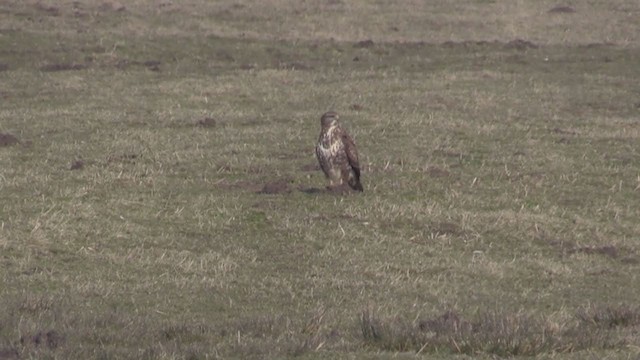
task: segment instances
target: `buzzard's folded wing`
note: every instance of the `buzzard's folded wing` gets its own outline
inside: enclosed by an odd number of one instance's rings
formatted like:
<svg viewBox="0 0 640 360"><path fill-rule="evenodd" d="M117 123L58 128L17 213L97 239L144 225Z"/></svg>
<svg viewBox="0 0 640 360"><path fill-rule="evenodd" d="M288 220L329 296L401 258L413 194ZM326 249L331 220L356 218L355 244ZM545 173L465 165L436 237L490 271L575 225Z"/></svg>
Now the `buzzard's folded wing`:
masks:
<svg viewBox="0 0 640 360"><path fill-rule="evenodd" d="M345 130L342 135L343 142L348 161L354 172L358 181L359 181L360 177L360 167L359 163L357 150L355 144L353 140Z"/></svg>

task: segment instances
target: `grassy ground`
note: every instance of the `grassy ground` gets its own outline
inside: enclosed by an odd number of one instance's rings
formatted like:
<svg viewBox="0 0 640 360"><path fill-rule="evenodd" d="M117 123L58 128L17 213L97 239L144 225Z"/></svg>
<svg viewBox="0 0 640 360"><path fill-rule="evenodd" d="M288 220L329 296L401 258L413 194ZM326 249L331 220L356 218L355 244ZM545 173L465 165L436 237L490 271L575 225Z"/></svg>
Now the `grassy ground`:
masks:
<svg viewBox="0 0 640 360"><path fill-rule="evenodd" d="M157 1L128 2L0 1L0 141L0 315L0 358L312 358L379 358L423 356L430 358L482 358L529 356L580 359L633 359L640 355L640 206L640 6L634 1L573 1L563 7L551 1L505 1L413 2L328 0L323 2L275 1ZM365 193L345 196L327 193L313 151L322 112L336 109L360 148Z"/></svg>

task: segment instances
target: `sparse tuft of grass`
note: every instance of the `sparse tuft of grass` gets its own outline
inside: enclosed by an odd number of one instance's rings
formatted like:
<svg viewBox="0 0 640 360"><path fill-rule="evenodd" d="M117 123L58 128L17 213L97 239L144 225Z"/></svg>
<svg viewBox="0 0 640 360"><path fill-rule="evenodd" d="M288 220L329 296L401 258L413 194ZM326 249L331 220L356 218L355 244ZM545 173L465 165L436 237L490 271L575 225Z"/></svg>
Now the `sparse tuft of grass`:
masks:
<svg viewBox="0 0 640 360"><path fill-rule="evenodd" d="M594 305L582 308L577 313L577 317L586 323L595 325L595 326L607 329L618 327L631 327L640 325L640 308L624 304L625 305L613 306L596 306Z"/></svg>
<svg viewBox="0 0 640 360"><path fill-rule="evenodd" d="M601 350L624 344L624 340L613 340L612 335L606 332L592 329L583 322L576 323L564 322L551 318L536 317L520 313L488 312L479 314L475 320L467 320L457 313L450 310L437 317L407 321L396 318L382 319L366 309L360 316L360 325L365 343L376 348L387 351L415 351L419 353L429 352L433 353L448 352L470 355L477 354L485 354L503 357L518 356L537 356L543 354L563 353L585 350Z"/></svg>

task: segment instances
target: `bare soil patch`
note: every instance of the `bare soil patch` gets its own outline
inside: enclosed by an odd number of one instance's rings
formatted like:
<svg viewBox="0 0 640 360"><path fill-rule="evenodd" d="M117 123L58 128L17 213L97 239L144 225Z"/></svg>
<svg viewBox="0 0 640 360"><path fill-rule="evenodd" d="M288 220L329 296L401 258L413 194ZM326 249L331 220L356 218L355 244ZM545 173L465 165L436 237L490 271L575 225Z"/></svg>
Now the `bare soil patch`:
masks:
<svg viewBox="0 0 640 360"><path fill-rule="evenodd" d="M431 231L442 235L446 234L449 235L458 235L462 234L462 231L459 225L456 224L451 222L441 222L433 225L429 227Z"/></svg>
<svg viewBox="0 0 640 360"><path fill-rule="evenodd" d="M545 234L540 234L537 239L542 242L558 249L563 256L568 256L577 254L602 255L618 261L625 264L635 264L639 261L632 250L627 248L621 248L617 246L609 244L596 246L592 245L582 246L571 240L561 240L555 239Z"/></svg>
<svg viewBox="0 0 640 360"><path fill-rule="evenodd" d="M0 133L0 147L5 147L13 145L20 143L19 142L18 138L11 134L7 133Z"/></svg>
<svg viewBox="0 0 640 360"><path fill-rule="evenodd" d="M517 39L510 41L503 46L507 49L514 49L522 51L524 50L531 49L537 49L539 46L530 41L521 39Z"/></svg>
<svg viewBox="0 0 640 360"><path fill-rule="evenodd" d="M216 126L217 122L215 119L208 117L204 117L206 118L201 119L196 122L196 126L206 128L210 128Z"/></svg>
<svg viewBox="0 0 640 360"><path fill-rule="evenodd" d="M290 185L292 179L281 179L272 182L266 183L258 193L261 194L284 194L289 193L293 190Z"/></svg>
<svg viewBox="0 0 640 360"><path fill-rule="evenodd" d="M447 170L440 168L436 166L428 166L426 170L426 172L430 177L435 178L443 177L447 177L451 174Z"/></svg>
<svg viewBox="0 0 640 360"><path fill-rule="evenodd" d="M306 194L325 194L341 196L348 195L355 193L362 193L352 189L347 185L342 185L340 186L335 186L333 187L327 186L323 188L311 187L301 187L303 186L298 187L298 190Z"/></svg>
<svg viewBox="0 0 640 360"><path fill-rule="evenodd" d="M258 192L263 188L260 184L246 180L242 180L230 181L226 179L221 179L215 183L216 187L227 190L243 190L251 192Z"/></svg>
<svg viewBox="0 0 640 360"><path fill-rule="evenodd" d="M603 246L589 246L575 247L569 250L569 254L583 253L586 254L598 254L607 256L613 258L617 258L619 254L618 250L615 246L611 245L605 245Z"/></svg>
<svg viewBox="0 0 640 360"><path fill-rule="evenodd" d="M84 166L84 161L80 159L78 160L76 160L72 161L72 162L69 169L72 170L79 170L83 168Z"/></svg>
<svg viewBox="0 0 640 360"><path fill-rule="evenodd" d="M310 163L305 165L304 165L299 168L303 171L308 172L315 172L321 170L319 164L315 163Z"/></svg>
<svg viewBox="0 0 640 360"><path fill-rule="evenodd" d="M321 193L326 192L326 190L319 188L312 187L306 188L302 188L302 186L299 190L304 193L309 194L317 194Z"/></svg>
<svg viewBox="0 0 640 360"><path fill-rule="evenodd" d="M447 41L440 44L441 47L448 48L468 48L479 47L494 48L513 49L521 51L529 49L536 49L540 47L538 45L530 41L522 39L515 39L507 42L499 41L488 41L484 40L476 41ZM427 45L429 44L423 43L417 43L414 45Z"/></svg>
<svg viewBox="0 0 640 360"><path fill-rule="evenodd" d="M45 331L47 332L42 331L32 335L25 335L20 338L20 343L23 347L28 348L34 348L45 347L49 349L54 349L58 347L61 343L63 341L63 337L59 333L54 330Z"/></svg>
<svg viewBox="0 0 640 360"><path fill-rule="evenodd" d="M570 6L559 5L559 6L554 7L549 10L548 13L554 13L559 14L574 13L576 12L575 8L574 8Z"/></svg>
<svg viewBox="0 0 640 360"><path fill-rule="evenodd" d="M127 153L123 154L109 155L107 158L107 163L126 163L133 164L140 156L141 155L130 153Z"/></svg>
<svg viewBox="0 0 640 360"><path fill-rule="evenodd" d="M552 131L557 134L573 135L577 135L579 133L576 131L568 129L564 129L556 127Z"/></svg>
<svg viewBox="0 0 640 360"><path fill-rule="evenodd" d="M353 45L354 48L370 48L374 46L375 45L373 40L369 39L365 40L363 40L358 42Z"/></svg>
<svg viewBox="0 0 640 360"><path fill-rule="evenodd" d="M468 321L460 317L460 315L453 311L449 310L444 313L440 316L435 317L421 320L418 323L418 328L423 331L430 331L439 332L457 330L463 330L467 331L471 330L472 324Z"/></svg>
<svg viewBox="0 0 640 360"><path fill-rule="evenodd" d="M54 63L50 64L47 64L40 67L40 70L44 72L54 72L65 71L82 70L87 68L87 65L83 64L75 63Z"/></svg>
<svg viewBox="0 0 640 360"><path fill-rule="evenodd" d="M114 65L117 69L124 70L132 66L141 66L146 68L152 71L160 71L161 61L157 60L150 60L140 61L125 59L118 59Z"/></svg>
<svg viewBox="0 0 640 360"><path fill-rule="evenodd" d="M160 68L161 62L157 60L147 60L149 61L144 61L142 64L150 70L153 71L160 71Z"/></svg>
<svg viewBox="0 0 640 360"><path fill-rule="evenodd" d="M107 2L103 2L99 7L99 10L104 11L106 11L121 12L126 10L126 7L121 3L117 1L105 1Z"/></svg>
<svg viewBox="0 0 640 360"><path fill-rule="evenodd" d="M35 5L36 9L40 11L45 13L50 16L59 16L61 12L59 7L51 5L46 5L39 2Z"/></svg>

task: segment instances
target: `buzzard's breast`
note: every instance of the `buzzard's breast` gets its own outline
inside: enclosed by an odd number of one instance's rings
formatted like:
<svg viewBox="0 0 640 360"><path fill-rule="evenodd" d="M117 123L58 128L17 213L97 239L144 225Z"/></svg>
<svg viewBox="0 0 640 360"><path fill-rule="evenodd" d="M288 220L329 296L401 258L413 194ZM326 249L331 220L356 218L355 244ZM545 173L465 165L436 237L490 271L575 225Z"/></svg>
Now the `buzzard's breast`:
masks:
<svg viewBox="0 0 640 360"><path fill-rule="evenodd" d="M332 163L336 161L343 150L343 145L339 139L333 139L329 136L327 136L318 144L318 148L321 153L323 157L331 161Z"/></svg>
<svg viewBox="0 0 640 360"><path fill-rule="evenodd" d="M344 147L341 137L336 134L337 127L331 127L321 134L316 148L316 152L322 169L328 177L338 182L342 175L342 167Z"/></svg>
<svg viewBox="0 0 640 360"><path fill-rule="evenodd" d="M335 127L331 127L324 132L321 136L318 143L317 148L322 153L324 157L328 157L335 156L339 152L341 143L334 133L336 129Z"/></svg>
<svg viewBox="0 0 640 360"><path fill-rule="evenodd" d="M323 159L327 159L331 156L331 152L330 147L328 148L324 146L323 142L319 142L316 148L319 158L320 157Z"/></svg>

